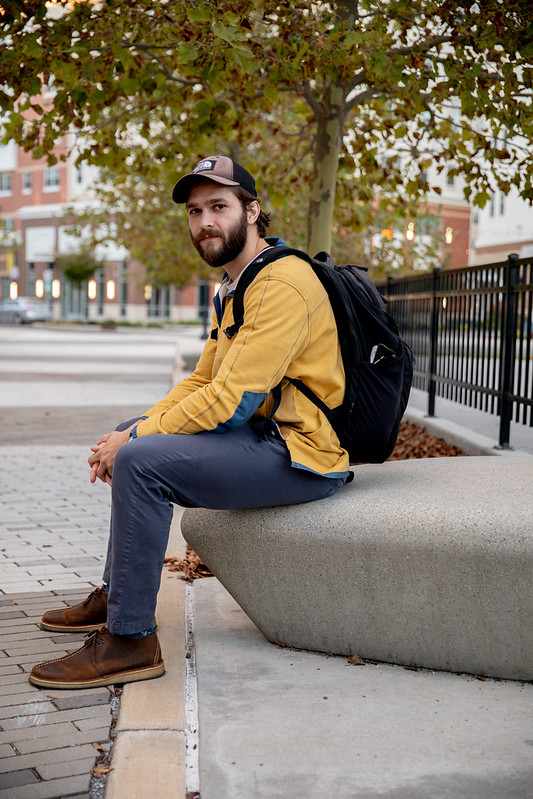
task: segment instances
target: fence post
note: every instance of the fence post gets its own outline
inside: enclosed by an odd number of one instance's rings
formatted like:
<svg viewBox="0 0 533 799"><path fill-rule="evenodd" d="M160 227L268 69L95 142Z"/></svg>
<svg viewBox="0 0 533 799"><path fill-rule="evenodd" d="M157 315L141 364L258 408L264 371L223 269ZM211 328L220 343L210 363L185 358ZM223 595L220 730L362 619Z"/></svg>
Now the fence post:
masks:
<svg viewBox="0 0 533 799"><path fill-rule="evenodd" d="M517 253L512 253L508 257L504 297L502 311L502 325L500 349L500 385L499 396L500 424L498 449L510 449L510 426L513 408L513 401L509 396L513 392L515 368L516 336L516 308L517 296L511 289L516 285L518 273L517 261L519 257Z"/></svg>
<svg viewBox="0 0 533 799"><path fill-rule="evenodd" d="M430 328L430 346L428 376L428 408L427 417L435 417L435 412L436 382L435 377L437 365L439 319L440 300L437 296L440 286L440 265L433 268L432 295L432 304Z"/></svg>

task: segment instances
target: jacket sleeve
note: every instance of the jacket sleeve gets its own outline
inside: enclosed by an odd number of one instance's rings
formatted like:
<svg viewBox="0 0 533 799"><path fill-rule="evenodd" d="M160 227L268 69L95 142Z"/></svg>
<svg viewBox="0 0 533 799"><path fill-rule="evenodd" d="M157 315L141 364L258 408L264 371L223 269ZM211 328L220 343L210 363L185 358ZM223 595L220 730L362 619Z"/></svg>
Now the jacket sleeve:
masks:
<svg viewBox="0 0 533 799"><path fill-rule="evenodd" d="M307 300L299 288L285 278L273 277L268 274L254 281L245 293L245 320L212 380L205 380L205 369L201 359L198 371L189 380L187 388L193 388L192 378L196 383L196 388L184 396L181 384L149 413L149 418L138 423L136 432L139 436L155 433L182 433L191 434L207 430L221 432L244 423L253 415L266 398L273 387L281 381L291 361L307 346L309 338L309 312Z"/></svg>

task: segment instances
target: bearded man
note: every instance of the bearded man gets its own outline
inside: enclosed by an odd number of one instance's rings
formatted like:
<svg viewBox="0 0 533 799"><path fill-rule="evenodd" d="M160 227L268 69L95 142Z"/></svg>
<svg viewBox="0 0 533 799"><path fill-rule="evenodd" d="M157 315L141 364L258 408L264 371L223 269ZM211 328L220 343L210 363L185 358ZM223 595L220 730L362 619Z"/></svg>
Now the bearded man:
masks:
<svg viewBox="0 0 533 799"><path fill-rule="evenodd" d="M58 632L95 632L81 649L62 658L35 666L30 675L31 683L46 688L84 688L154 678L164 673L164 664L153 622L174 505L230 509L286 505L317 500L336 494L349 475L349 458L324 414L285 378L300 379L331 408L340 404L344 394L344 372L333 312L325 291L309 264L292 254L266 264L244 294L244 324L231 336L233 292L243 271L270 247L284 242L266 237L270 217L261 210L253 178L245 168L223 155L204 158L191 173L181 178L173 189L173 201L186 207L192 241L202 259L214 268L224 268L221 287L214 300L211 335L193 373L179 383L155 406L100 438L89 456L90 480L109 483L112 493L110 536L102 585L77 606L46 612L40 622L43 629Z"/></svg>

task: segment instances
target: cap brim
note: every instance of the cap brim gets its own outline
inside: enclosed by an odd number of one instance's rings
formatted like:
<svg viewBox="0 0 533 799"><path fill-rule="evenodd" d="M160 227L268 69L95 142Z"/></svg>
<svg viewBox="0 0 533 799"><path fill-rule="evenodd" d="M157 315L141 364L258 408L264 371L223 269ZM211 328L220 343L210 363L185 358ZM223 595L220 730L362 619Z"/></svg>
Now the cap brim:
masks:
<svg viewBox="0 0 533 799"><path fill-rule="evenodd" d="M223 185L232 186L239 186L240 184L236 181L224 177L203 173L190 174L183 177L178 181L174 187L172 194L172 198L175 203L186 203L191 189L194 184L201 180L209 180Z"/></svg>

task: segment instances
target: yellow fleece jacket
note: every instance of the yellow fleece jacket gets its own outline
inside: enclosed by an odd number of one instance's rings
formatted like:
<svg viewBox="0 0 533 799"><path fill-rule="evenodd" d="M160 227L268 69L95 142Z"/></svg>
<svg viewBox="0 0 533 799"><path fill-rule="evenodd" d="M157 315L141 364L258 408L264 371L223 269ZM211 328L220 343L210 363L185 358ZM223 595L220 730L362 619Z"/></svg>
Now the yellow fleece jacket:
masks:
<svg viewBox="0 0 533 799"><path fill-rule="evenodd" d="M230 341L222 331L233 323L231 294L226 297L221 309L216 297L212 325L218 329L218 339L209 338L193 374L178 383L160 402L143 414L149 418L138 423L135 430L137 436L152 434L192 434L204 431L223 432L245 423L252 417L269 417L273 404L272 389L282 380L281 402L273 418L288 448L293 466L331 477L348 476L349 456L340 445L337 435L321 411L283 377L299 378L332 409L342 402L345 384L344 371L334 316L325 290L308 263L291 254L265 266L246 290L244 297L244 324Z"/></svg>

